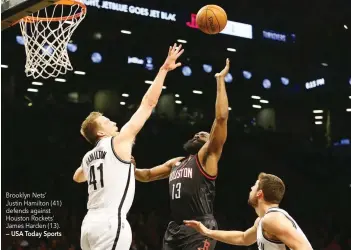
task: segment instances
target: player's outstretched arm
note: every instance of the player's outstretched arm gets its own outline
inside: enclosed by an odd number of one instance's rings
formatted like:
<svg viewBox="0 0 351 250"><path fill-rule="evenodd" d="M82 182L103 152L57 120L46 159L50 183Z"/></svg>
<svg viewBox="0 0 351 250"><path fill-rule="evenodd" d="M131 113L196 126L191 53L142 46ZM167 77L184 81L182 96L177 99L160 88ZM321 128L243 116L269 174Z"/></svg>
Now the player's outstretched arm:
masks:
<svg viewBox="0 0 351 250"><path fill-rule="evenodd" d="M116 150L118 155L121 159L126 161L130 161L131 151L131 147L134 140L136 136L150 116L153 110L157 104L161 93L165 78L168 72L182 65L180 63L176 63L176 61L184 51L181 47L181 45L174 44L174 47L170 46L169 50L168 55L163 65L160 69L156 77L144 96L141 103L139 107L128 122L123 126L118 136L118 140L114 139L114 147Z"/></svg>
<svg viewBox="0 0 351 250"><path fill-rule="evenodd" d="M78 167L74 174L73 179L75 182L80 183L87 181L83 171L83 169L81 165L79 168Z"/></svg>
<svg viewBox="0 0 351 250"><path fill-rule="evenodd" d="M215 120L213 124L211 129L209 141L201 148L198 154L200 161L205 169L207 173L213 176L217 175L217 164L221 156L222 150L227 137L227 123L229 114L228 105L228 99L226 91L225 83L224 79L229 71L230 62L229 59L226 59L226 65L224 69L219 73L215 75L217 83L217 93L215 109Z"/></svg>
<svg viewBox="0 0 351 250"><path fill-rule="evenodd" d="M274 236L284 243L287 246L291 249L298 250L313 250L310 244L306 238L295 229L291 221L284 215L280 213L268 213L262 221L262 227L265 231Z"/></svg>
<svg viewBox="0 0 351 250"><path fill-rule="evenodd" d="M205 227L201 222L192 220L188 221L186 220L184 221L185 225L189 226L193 228L203 235L207 236L208 237L228 244L235 245L248 246L254 244L256 241L256 236L259 219L260 218L257 218L253 226L245 231L246 232L240 231L231 231L215 230L211 230Z"/></svg>
<svg viewBox="0 0 351 250"><path fill-rule="evenodd" d="M135 171L135 179L141 182L149 182L157 180L159 180L167 178L170 174L172 167L178 162L184 158L185 157L178 157L171 159L164 163L160 165L154 167L150 169L140 169L136 168Z"/></svg>
<svg viewBox="0 0 351 250"><path fill-rule="evenodd" d="M150 116L153 110L157 104L161 93L165 78L168 72L182 65L180 63L176 63L176 61L184 51L181 45L174 44L172 48L171 46L169 49L168 55L163 65L160 69L156 77L144 96L140 105L138 109L127 123L123 127L120 132L120 136L130 138L130 140L134 140L135 137L141 129L146 121Z"/></svg>

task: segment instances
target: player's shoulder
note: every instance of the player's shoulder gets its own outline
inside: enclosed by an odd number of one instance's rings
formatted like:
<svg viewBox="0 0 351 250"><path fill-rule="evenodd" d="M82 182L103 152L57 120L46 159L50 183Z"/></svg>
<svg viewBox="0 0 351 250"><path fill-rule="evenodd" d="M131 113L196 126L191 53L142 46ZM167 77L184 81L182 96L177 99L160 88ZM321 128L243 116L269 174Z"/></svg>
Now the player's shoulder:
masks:
<svg viewBox="0 0 351 250"><path fill-rule="evenodd" d="M93 152L94 151L99 151L103 150L104 151L109 150L112 146L113 140L112 142L113 137L111 136L107 136L109 137L105 137L99 140L91 150L89 153Z"/></svg>
<svg viewBox="0 0 351 250"><path fill-rule="evenodd" d="M113 137L105 137L101 139L93 146L95 147L91 148L88 152L87 151L83 157L83 160L90 156L93 152L102 148L110 147L111 143L111 138Z"/></svg>
<svg viewBox="0 0 351 250"><path fill-rule="evenodd" d="M82 159L82 166L84 166L84 164L87 160L90 155L92 154L93 150L92 148L91 150L90 150L84 154L83 158Z"/></svg>
<svg viewBox="0 0 351 250"><path fill-rule="evenodd" d="M285 219L285 215L280 211L270 211L269 213L265 214L265 215L262 219L262 221L273 221L281 219L284 217Z"/></svg>
<svg viewBox="0 0 351 250"><path fill-rule="evenodd" d="M262 227L266 230L270 231L269 229L277 228L281 228L284 227L285 224L289 222L288 218L282 213L278 211L273 211L269 213L268 213L261 219Z"/></svg>
<svg viewBox="0 0 351 250"><path fill-rule="evenodd" d="M177 157L176 157L172 159L174 163L175 162L177 164L179 164L187 157L181 156Z"/></svg>
<svg viewBox="0 0 351 250"><path fill-rule="evenodd" d="M94 148L95 148L103 144L110 143L111 143L111 140L115 137L110 136L106 137L105 137L99 140L96 144ZM114 136L116 137L118 136Z"/></svg>
<svg viewBox="0 0 351 250"><path fill-rule="evenodd" d="M173 158L168 161L167 160L167 164L171 166L172 167L176 167L180 165L181 163L186 157L182 157L184 156L180 157L177 157Z"/></svg>

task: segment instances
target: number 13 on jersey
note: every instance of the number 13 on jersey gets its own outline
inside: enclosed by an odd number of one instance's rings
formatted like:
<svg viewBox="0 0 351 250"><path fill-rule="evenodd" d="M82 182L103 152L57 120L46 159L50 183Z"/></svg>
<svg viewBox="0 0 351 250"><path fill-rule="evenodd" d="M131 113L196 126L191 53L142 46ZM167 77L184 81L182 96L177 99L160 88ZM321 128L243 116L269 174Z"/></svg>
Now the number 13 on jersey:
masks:
<svg viewBox="0 0 351 250"><path fill-rule="evenodd" d="M172 187L172 200L177 199L181 198L180 197L181 185L181 183L175 183L177 184L173 184Z"/></svg>
<svg viewBox="0 0 351 250"><path fill-rule="evenodd" d="M95 171L95 167L96 166L92 165L90 166L89 181L89 185L93 185L94 189L95 190L99 189L98 188ZM98 170L100 174L99 173L100 184L100 188L102 188L104 187L103 174L103 163L101 163L96 169L97 170Z"/></svg>

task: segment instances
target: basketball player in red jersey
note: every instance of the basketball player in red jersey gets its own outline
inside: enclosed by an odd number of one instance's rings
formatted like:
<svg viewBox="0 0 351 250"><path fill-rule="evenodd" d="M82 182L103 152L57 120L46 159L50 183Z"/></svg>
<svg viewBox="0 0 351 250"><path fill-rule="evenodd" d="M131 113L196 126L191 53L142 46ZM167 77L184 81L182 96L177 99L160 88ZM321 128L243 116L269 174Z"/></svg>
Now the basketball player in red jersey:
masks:
<svg viewBox="0 0 351 250"><path fill-rule="evenodd" d="M185 143L184 148L190 155L185 158L179 157L171 159L163 164L150 169L136 169L135 174L136 179L143 182L147 182L162 179L169 177L169 186L170 204L173 221L170 222L164 236L163 243L163 250L211 250L215 248L216 242L214 239L202 235L192 228L187 227L183 224L183 220L190 218L198 220L211 229L217 229L217 223L213 215L213 205L215 194L215 182L218 171L218 162L221 156L222 150L227 137L228 101L224 79L229 70L229 59L227 59L225 68L219 73L215 75L217 82L217 95L215 109L216 113L214 122L210 133L204 132L197 133L192 139Z"/></svg>

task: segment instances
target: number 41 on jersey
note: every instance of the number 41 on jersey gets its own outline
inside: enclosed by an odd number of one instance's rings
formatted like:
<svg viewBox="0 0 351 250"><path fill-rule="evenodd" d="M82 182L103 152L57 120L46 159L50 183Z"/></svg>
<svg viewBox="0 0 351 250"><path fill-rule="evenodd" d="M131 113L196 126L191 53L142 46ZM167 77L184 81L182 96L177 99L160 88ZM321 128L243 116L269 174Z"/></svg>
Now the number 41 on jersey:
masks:
<svg viewBox="0 0 351 250"><path fill-rule="evenodd" d="M90 165L89 181L89 185L93 185L94 189L95 190L99 189L98 188L96 177L95 170L95 166L93 164L91 167ZM101 163L96 169L96 170L100 172L99 174L100 184L100 188L102 188L104 187L103 174L103 163Z"/></svg>

